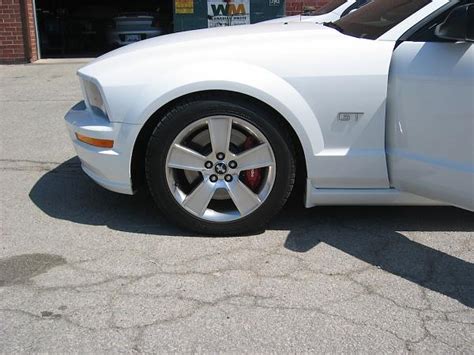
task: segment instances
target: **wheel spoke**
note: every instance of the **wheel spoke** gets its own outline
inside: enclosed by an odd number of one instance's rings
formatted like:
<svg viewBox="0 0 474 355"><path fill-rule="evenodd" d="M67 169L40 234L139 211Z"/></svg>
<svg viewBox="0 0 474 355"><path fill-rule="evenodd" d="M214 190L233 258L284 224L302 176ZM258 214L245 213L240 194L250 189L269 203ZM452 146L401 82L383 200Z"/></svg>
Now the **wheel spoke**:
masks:
<svg viewBox="0 0 474 355"><path fill-rule="evenodd" d="M273 158L269 144L265 143L250 149L238 155L235 159L238 165L238 168L240 171L245 170L255 169L270 166L274 164Z"/></svg>
<svg viewBox="0 0 474 355"><path fill-rule="evenodd" d="M204 165L206 161L206 157L193 150L178 144L174 144L171 151L168 162L168 167L173 168L196 171L201 171L205 169Z"/></svg>
<svg viewBox="0 0 474 355"><path fill-rule="evenodd" d="M262 203L258 196L254 193L242 182L238 179L235 179L231 182L226 182L227 187L229 194L237 208L242 216L247 214L256 208Z"/></svg>
<svg viewBox="0 0 474 355"><path fill-rule="evenodd" d="M178 133L171 144L167 146L168 150L165 170L167 186L176 202L180 205L182 209L190 214L190 221L198 219L216 224L237 221L258 211L268 198L273 190L276 176L277 161L269 141L263 133L249 121L234 116L219 114L210 114L192 122ZM266 170L254 175L257 179L252 179L247 176L250 170L263 168ZM165 147L157 147L155 154L162 154ZM255 182L259 184L258 189L253 187ZM244 177L249 179L248 184ZM164 141L167 137L161 137Z"/></svg>
<svg viewBox="0 0 474 355"><path fill-rule="evenodd" d="M183 205L192 211L199 216L202 216L206 210L208 205L214 194L215 190L215 184L210 182L209 180L204 180L183 200Z"/></svg>
<svg viewBox="0 0 474 355"><path fill-rule="evenodd" d="M208 124L209 131L213 153L216 154L220 152L225 154L229 151L231 133L232 129L232 118L227 117L217 118L213 118L209 119Z"/></svg>

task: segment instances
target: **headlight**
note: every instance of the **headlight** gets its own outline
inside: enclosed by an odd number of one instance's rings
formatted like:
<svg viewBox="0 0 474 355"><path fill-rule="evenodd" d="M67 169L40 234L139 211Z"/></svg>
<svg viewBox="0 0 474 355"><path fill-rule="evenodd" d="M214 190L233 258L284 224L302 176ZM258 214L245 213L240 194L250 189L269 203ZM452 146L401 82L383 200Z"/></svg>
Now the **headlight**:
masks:
<svg viewBox="0 0 474 355"><path fill-rule="evenodd" d="M99 89L96 84L88 80L83 80L84 89L87 102L91 108L99 113L107 118L107 113L104 101L101 94Z"/></svg>

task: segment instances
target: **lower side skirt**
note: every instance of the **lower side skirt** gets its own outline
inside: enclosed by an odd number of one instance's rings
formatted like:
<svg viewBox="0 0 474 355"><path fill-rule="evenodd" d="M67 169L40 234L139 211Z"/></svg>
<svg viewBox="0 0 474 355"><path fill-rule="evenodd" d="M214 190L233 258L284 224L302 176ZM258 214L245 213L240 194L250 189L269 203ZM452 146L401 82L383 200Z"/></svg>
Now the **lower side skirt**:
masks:
<svg viewBox="0 0 474 355"><path fill-rule="evenodd" d="M424 198L413 194L402 192L392 188L386 189L332 189L326 188L322 189L316 188L311 184L311 180L307 179L305 202L305 207L340 205L344 205L387 206L424 206L440 206L447 205L440 202Z"/></svg>

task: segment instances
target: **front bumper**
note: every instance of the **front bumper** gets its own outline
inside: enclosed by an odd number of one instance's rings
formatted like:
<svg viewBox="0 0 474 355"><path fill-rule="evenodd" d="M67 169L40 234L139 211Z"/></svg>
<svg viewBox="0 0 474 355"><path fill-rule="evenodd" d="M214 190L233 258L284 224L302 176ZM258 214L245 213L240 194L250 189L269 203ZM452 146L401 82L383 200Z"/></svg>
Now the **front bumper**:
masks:
<svg viewBox="0 0 474 355"><path fill-rule="evenodd" d="M140 125L136 125L112 122L91 110L81 101L69 110L65 117L66 124L72 141L77 154L81 161L81 166L85 173L97 183L107 189L116 192L126 194L134 194L133 190L130 171L133 146L141 127ZM77 139L76 132L91 138L113 140L114 144L113 148L100 148L82 142Z"/></svg>

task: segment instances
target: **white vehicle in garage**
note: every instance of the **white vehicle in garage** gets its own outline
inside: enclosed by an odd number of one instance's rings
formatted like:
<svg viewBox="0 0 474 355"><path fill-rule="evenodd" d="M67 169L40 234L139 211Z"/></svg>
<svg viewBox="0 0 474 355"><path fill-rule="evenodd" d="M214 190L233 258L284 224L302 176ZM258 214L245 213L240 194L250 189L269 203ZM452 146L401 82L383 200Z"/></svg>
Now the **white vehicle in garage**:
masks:
<svg viewBox="0 0 474 355"><path fill-rule="evenodd" d="M111 25L106 34L108 46L112 48L115 48L123 46L139 41L159 36L159 35L163 34L163 30L159 26L154 15L143 13L125 13L112 19Z"/></svg>
<svg viewBox="0 0 474 355"><path fill-rule="evenodd" d="M325 5L309 14L304 13L300 15L288 16L265 21L258 24L278 23L297 22L306 22L321 23L334 21L368 3L371 0L331 0Z"/></svg>
<svg viewBox="0 0 474 355"><path fill-rule="evenodd" d="M106 54L78 71L86 101L75 106L66 116L67 126L84 171L99 184L113 191L132 195L145 181L162 213L184 227L206 234L239 234L261 229L283 206L293 188L296 174L303 177L306 188L305 207L328 205L400 205L447 204L474 210L474 64L473 34L474 4L465 1L429 0L377 0L325 27L309 23L272 24L257 26L240 26L179 33L137 43Z"/></svg>

